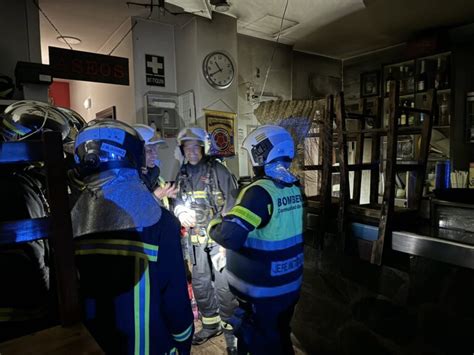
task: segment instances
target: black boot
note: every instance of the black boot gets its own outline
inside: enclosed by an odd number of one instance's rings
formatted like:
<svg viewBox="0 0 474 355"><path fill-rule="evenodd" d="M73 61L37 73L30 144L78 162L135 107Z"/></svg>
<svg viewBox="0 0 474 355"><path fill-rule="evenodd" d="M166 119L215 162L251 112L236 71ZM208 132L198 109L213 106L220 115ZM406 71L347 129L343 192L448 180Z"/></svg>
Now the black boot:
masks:
<svg viewBox="0 0 474 355"><path fill-rule="evenodd" d="M218 336L222 334L222 328L219 326L215 328L203 328L198 332L194 334L192 342L192 345L200 345L212 338Z"/></svg>

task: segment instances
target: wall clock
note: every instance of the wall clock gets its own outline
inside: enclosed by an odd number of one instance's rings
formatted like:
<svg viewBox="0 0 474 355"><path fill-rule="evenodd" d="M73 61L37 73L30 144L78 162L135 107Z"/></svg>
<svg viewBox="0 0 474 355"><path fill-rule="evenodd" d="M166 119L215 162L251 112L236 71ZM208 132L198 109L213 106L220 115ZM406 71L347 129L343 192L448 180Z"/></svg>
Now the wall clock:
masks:
<svg viewBox="0 0 474 355"><path fill-rule="evenodd" d="M209 84L213 87L217 89L225 89L229 87L232 83L234 79L235 74L233 61L230 56L222 52L216 51L211 53L210 53L204 58L203 65L203 73L205 78Z"/></svg>

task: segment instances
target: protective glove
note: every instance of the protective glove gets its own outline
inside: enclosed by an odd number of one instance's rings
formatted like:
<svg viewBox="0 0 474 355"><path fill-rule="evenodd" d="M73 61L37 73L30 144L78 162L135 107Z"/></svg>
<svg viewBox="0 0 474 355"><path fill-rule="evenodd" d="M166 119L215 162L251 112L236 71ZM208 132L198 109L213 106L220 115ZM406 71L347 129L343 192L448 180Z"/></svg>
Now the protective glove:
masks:
<svg viewBox="0 0 474 355"><path fill-rule="evenodd" d="M196 216L194 211L188 208L183 208L181 212L178 214L178 218L180 221L182 226L186 227L187 228L194 227L196 224Z"/></svg>
<svg viewBox="0 0 474 355"><path fill-rule="evenodd" d="M211 261L214 267L218 272L222 272L226 265L226 249L222 247L219 247L219 252L211 256Z"/></svg>

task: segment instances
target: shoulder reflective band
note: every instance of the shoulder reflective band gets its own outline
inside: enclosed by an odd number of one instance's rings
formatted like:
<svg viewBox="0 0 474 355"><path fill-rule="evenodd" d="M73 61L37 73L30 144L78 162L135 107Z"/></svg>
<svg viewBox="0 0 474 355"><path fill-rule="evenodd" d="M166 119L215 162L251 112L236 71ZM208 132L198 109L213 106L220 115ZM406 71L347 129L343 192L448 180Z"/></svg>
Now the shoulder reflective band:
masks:
<svg viewBox="0 0 474 355"><path fill-rule="evenodd" d="M251 297L256 298L274 297L297 291L301 288L302 280L302 275L296 280L287 284L273 287L262 287L253 285L242 280L238 278L231 272L227 270L228 283L242 293Z"/></svg>
<svg viewBox="0 0 474 355"><path fill-rule="evenodd" d="M207 235L210 235L210 232L213 227L221 223L222 223L222 219L220 218L214 218L216 219L212 219L209 224L207 230Z"/></svg>
<svg viewBox="0 0 474 355"><path fill-rule="evenodd" d="M137 241L114 239L90 239L86 240L81 240L76 243L75 255L90 255L99 254L123 256L132 256L146 259L152 262L157 262L159 246Z"/></svg>
<svg viewBox="0 0 474 355"><path fill-rule="evenodd" d="M186 330L181 333L177 334L172 334L173 337L175 341L179 342L183 342L187 340L190 336L192 333L193 328L193 324L191 324Z"/></svg>
<svg viewBox="0 0 474 355"><path fill-rule="evenodd" d="M261 218L256 214L244 207L237 205L232 208L227 214L228 215L233 215L242 219L250 224L256 228L260 225L261 221Z"/></svg>
<svg viewBox="0 0 474 355"><path fill-rule="evenodd" d="M251 237L247 238L244 245L249 248L261 250L272 251L280 250L289 248L303 242L303 236L301 234L282 240L265 240Z"/></svg>
<svg viewBox="0 0 474 355"><path fill-rule="evenodd" d="M150 304L150 285L148 261L137 257L135 260L135 275L134 298L134 315L135 337L135 346L134 355L149 355L149 326Z"/></svg>

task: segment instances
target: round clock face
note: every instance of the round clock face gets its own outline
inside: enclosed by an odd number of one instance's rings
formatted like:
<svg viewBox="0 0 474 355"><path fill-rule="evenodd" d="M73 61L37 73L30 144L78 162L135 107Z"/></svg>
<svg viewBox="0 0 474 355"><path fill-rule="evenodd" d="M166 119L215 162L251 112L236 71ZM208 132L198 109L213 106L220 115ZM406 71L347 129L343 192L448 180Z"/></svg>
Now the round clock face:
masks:
<svg viewBox="0 0 474 355"><path fill-rule="evenodd" d="M234 66L232 61L228 55L221 52L213 52L206 56L203 62L203 73L205 77L209 84L215 88L220 89L225 89L229 87L233 81L234 77Z"/></svg>

